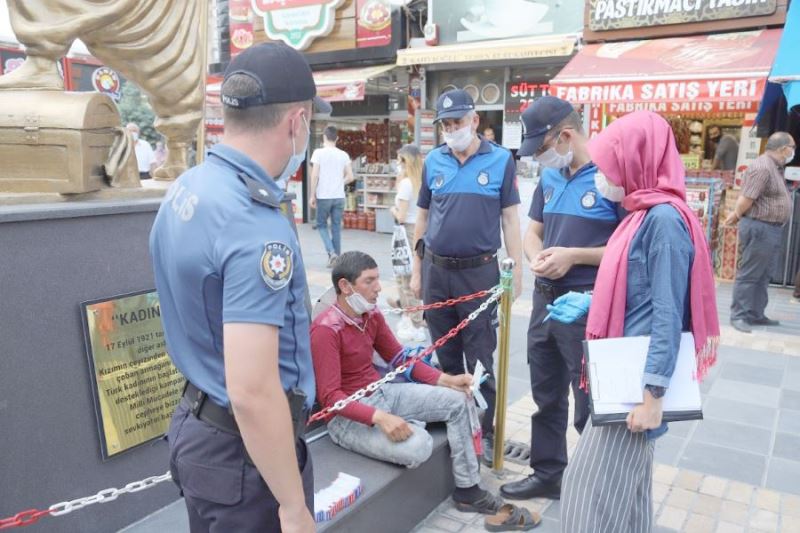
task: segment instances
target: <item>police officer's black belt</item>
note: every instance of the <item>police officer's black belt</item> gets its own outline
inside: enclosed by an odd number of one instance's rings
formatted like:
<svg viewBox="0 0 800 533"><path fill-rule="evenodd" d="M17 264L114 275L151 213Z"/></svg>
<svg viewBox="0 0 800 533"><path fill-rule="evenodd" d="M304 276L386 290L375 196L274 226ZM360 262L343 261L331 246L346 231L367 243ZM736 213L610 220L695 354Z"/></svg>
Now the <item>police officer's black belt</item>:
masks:
<svg viewBox="0 0 800 533"><path fill-rule="evenodd" d="M476 256L465 258L457 258L441 256L433 253L426 248L424 254L435 265L452 270L460 270L473 268L492 263L496 261L497 251L489 252Z"/></svg>
<svg viewBox="0 0 800 533"><path fill-rule="evenodd" d="M209 398L207 394L189 382L187 382L183 396L189 403L190 411L194 416L221 431L232 434L241 435L233 414L229 409L218 405ZM294 427L295 437L299 438L304 437L308 414L304 407L304 398L295 398L292 392L288 393L291 416Z"/></svg>
<svg viewBox="0 0 800 533"><path fill-rule="evenodd" d="M534 289L537 293L542 294L545 298L551 302L561 296L569 292L587 293L591 294L593 287L591 286L567 287L560 287L541 282L537 279L534 285Z"/></svg>

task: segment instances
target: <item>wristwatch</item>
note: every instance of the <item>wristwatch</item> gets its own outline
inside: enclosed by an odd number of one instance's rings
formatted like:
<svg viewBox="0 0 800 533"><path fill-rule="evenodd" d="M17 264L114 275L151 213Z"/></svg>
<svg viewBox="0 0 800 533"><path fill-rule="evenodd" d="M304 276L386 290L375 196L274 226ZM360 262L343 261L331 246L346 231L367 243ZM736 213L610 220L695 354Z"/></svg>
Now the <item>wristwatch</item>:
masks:
<svg viewBox="0 0 800 533"><path fill-rule="evenodd" d="M651 396L656 399L662 398L666 392L666 387L653 385L647 384L649 385L645 385L644 389L650 392Z"/></svg>

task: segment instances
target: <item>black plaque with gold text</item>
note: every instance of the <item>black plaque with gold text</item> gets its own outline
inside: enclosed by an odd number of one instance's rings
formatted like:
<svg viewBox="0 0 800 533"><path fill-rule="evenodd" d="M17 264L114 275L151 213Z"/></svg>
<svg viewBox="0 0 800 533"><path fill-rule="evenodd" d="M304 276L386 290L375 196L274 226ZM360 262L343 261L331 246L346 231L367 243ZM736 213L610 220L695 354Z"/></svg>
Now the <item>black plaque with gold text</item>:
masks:
<svg viewBox="0 0 800 533"><path fill-rule="evenodd" d="M81 304L82 316L103 458L109 458L165 434L184 385L184 378L174 366L167 355L158 296L155 289Z"/></svg>

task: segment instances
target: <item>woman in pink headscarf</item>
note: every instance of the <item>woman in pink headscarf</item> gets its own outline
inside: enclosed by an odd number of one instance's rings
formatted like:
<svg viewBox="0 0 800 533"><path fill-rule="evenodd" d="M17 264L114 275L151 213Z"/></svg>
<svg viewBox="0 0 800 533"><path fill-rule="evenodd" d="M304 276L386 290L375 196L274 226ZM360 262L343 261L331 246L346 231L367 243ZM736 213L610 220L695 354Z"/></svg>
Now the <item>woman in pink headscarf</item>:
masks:
<svg viewBox="0 0 800 533"><path fill-rule="evenodd" d="M561 531L572 533L593 532L649 532L652 528L652 476L654 440L668 430L662 419L662 400L675 367L682 331L693 332L697 359L698 375L701 379L715 361L719 332L714 282L710 254L703 229L685 201L684 167L677 151L672 130L664 119L654 113L643 111L630 114L612 123L589 146L592 159L598 168L596 185L600 194L613 201L620 201L629 213L611 237L599 268L587 324L587 337L593 339L647 335L651 337L642 383L644 401L632 410L625 425L586 426L565 474L562 492Z"/></svg>

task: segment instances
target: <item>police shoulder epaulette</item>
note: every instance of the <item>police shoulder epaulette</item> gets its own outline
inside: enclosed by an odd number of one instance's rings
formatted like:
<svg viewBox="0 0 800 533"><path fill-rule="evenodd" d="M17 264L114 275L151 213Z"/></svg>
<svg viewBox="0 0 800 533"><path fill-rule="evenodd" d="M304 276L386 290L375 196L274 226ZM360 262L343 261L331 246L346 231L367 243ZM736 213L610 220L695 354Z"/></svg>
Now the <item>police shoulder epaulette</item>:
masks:
<svg viewBox="0 0 800 533"><path fill-rule="evenodd" d="M260 183L256 180L248 176L244 173L240 173L238 176L241 181L247 186L252 200L258 203L275 208L280 208L280 200L276 195L269 191L267 187Z"/></svg>

